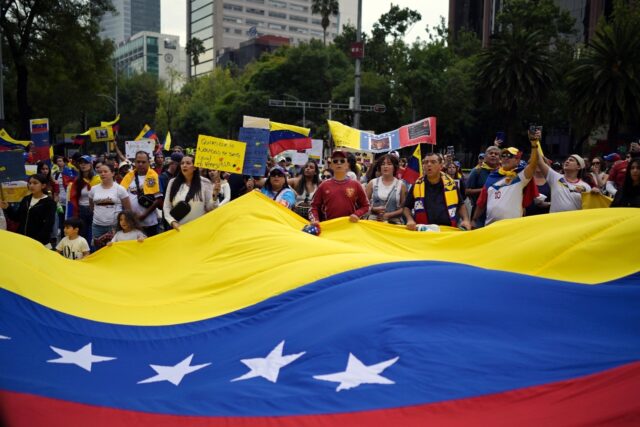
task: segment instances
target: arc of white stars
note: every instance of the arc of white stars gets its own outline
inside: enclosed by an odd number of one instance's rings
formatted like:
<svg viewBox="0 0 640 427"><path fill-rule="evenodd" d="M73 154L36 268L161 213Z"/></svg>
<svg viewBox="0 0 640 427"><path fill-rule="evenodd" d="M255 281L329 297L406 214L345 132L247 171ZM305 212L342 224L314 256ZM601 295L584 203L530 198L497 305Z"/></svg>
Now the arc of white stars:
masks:
<svg viewBox="0 0 640 427"><path fill-rule="evenodd" d="M71 351L62 349L52 346L49 347L60 356L60 358L48 360L47 363L73 364L78 366L85 370L90 372L92 368L92 364L95 363L115 360L115 357L101 356L92 354L92 343L88 343L88 344L76 351Z"/></svg>
<svg viewBox="0 0 640 427"><path fill-rule="evenodd" d="M185 376L191 373L210 365L212 363L206 363L192 366L191 363L194 354L192 354L173 366L166 366L149 364L149 366L156 371L156 375L138 382L138 384L158 382L163 381L167 381L177 386L178 386Z"/></svg>
<svg viewBox="0 0 640 427"><path fill-rule="evenodd" d="M12 338L7 336L2 335L0 335L0 340L9 340Z"/></svg>
<svg viewBox="0 0 640 427"><path fill-rule="evenodd" d="M335 382L339 383L336 389L337 392L357 387L363 384L395 384L395 382L387 378L380 375L384 370L394 364L399 360L399 356L373 365L368 366L363 363L355 356L349 352L348 362L345 371L330 374L313 376L313 378L324 381Z"/></svg>
<svg viewBox="0 0 640 427"><path fill-rule="evenodd" d="M250 371L241 376L231 380L231 382L245 380L257 377L262 377L273 383L276 383L281 368L288 365L306 353L307 352L302 352L295 354L283 355L283 349L285 342L283 339L265 358L259 358L243 359L240 361L250 369Z"/></svg>

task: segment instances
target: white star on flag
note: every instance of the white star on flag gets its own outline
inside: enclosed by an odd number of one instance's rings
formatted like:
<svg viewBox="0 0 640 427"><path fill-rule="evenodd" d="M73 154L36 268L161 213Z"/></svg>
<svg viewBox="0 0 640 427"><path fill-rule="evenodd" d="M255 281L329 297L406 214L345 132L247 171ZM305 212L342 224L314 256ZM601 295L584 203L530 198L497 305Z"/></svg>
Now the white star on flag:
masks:
<svg viewBox="0 0 640 427"><path fill-rule="evenodd" d="M93 363L115 360L115 357L100 356L92 354L92 343L90 343L76 351L70 351L50 346L51 349L62 357L57 359L53 359L46 361L49 363L74 364L90 372L92 368Z"/></svg>
<svg viewBox="0 0 640 427"><path fill-rule="evenodd" d="M236 381L245 380L257 377L262 377L274 383L276 383L281 368L291 363L306 353L304 352L283 356L283 349L285 341L283 340L264 358L241 359L241 362L251 369L250 371L243 375L232 380L230 382Z"/></svg>
<svg viewBox="0 0 640 427"><path fill-rule="evenodd" d="M7 336L1 335L0 334L0 339L9 340L12 338Z"/></svg>
<svg viewBox="0 0 640 427"><path fill-rule="evenodd" d="M158 373L155 376L139 381L138 384L164 381L168 381L174 385L178 386L184 377L186 375L210 365L212 363L206 363L204 364L191 366L190 364L194 355L192 354L174 366L148 365Z"/></svg>
<svg viewBox="0 0 640 427"><path fill-rule="evenodd" d="M394 384L394 381L388 379L380 375L384 370L395 363L399 360L399 356L373 365L367 366L361 362L358 358L351 353L349 353L348 363L345 371L331 374L313 376L313 378L324 381L336 382L340 383L335 391L346 390L357 387L362 384Z"/></svg>

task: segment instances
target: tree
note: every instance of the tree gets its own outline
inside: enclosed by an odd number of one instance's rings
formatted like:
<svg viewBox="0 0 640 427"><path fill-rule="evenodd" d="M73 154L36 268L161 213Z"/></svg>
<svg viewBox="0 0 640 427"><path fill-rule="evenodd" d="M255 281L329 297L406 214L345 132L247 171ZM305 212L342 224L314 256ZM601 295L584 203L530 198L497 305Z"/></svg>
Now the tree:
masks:
<svg viewBox="0 0 640 427"><path fill-rule="evenodd" d="M196 68L199 63L199 59L200 55L204 54L205 50L204 46L203 41L193 36L190 40L188 40L185 48L187 55L192 58L192 62L194 67L194 74L196 74Z"/></svg>
<svg viewBox="0 0 640 427"><path fill-rule="evenodd" d="M136 136L145 124L153 124L158 106L158 94L162 84L156 76L150 73L142 73L119 79L119 108L122 113L120 124L120 134L124 136L128 135L132 137Z"/></svg>
<svg viewBox="0 0 640 427"><path fill-rule="evenodd" d="M327 29L330 24L330 16L337 16L339 12L339 4L338 0L312 0L312 13L317 14L321 16L321 25L323 29L323 43L326 47L326 41Z"/></svg>
<svg viewBox="0 0 640 427"><path fill-rule="evenodd" d="M640 33L638 29L640 14L633 6L626 6L616 1L612 22L602 23L597 29L596 33L589 46L584 52L568 75L569 88L576 119L584 124L589 132L594 127L604 124L609 124L608 141L614 141L620 128L626 126L638 126L638 117L640 117L640 86L637 79L640 74Z"/></svg>
<svg viewBox="0 0 640 427"><path fill-rule="evenodd" d="M519 30L514 29L503 32L493 39L490 47L480 54L479 73L480 89L488 95L489 100L497 110L503 113L507 126L508 140L513 141L519 124L518 120L524 114L530 115L539 110L550 91L555 80L555 72L549 57L548 46L544 37L540 31L529 32L523 29Z"/></svg>
<svg viewBox="0 0 640 427"><path fill-rule="evenodd" d="M107 11L112 10L111 2L107 0L86 1L80 0L18 0L0 2L0 27L7 43L10 63L16 76L16 99L18 114L18 132L20 137L25 138L29 135L29 119L33 117L30 75L34 70L43 71L40 66L45 63L72 59L76 64L88 60L87 67L75 82L86 83L91 92L101 85L92 74L93 70L110 69L110 42L103 42L97 38L99 19ZM71 76L70 64L66 63L58 69L65 76L61 80L75 81ZM88 92L77 101L87 101L87 97L96 93ZM75 108L82 108L85 104L78 102ZM98 78L104 74L99 70ZM96 58L95 54L104 55ZM54 43L57 47L52 51Z"/></svg>

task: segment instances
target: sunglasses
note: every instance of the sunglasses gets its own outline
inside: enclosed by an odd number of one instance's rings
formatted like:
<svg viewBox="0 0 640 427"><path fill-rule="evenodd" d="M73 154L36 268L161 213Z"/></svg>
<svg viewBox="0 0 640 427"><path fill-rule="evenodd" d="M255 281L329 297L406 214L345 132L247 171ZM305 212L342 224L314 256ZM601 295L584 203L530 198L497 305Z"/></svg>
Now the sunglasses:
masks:
<svg viewBox="0 0 640 427"><path fill-rule="evenodd" d="M597 165L602 164L598 161L594 161L596 162L592 162L592 165Z"/></svg>
<svg viewBox="0 0 640 427"><path fill-rule="evenodd" d="M512 158L515 156L509 153L503 153L502 155L501 153L501 158Z"/></svg>
<svg viewBox="0 0 640 427"><path fill-rule="evenodd" d="M330 179L333 177L330 175L322 175L322 179Z"/></svg>
<svg viewBox="0 0 640 427"><path fill-rule="evenodd" d="M270 177L284 177L284 174L283 174L279 172L275 172L270 174Z"/></svg>
<svg viewBox="0 0 640 427"><path fill-rule="evenodd" d="M334 164L339 164L346 163L347 160L343 158L339 158L334 159L331 159L331 162Z"/></svg>

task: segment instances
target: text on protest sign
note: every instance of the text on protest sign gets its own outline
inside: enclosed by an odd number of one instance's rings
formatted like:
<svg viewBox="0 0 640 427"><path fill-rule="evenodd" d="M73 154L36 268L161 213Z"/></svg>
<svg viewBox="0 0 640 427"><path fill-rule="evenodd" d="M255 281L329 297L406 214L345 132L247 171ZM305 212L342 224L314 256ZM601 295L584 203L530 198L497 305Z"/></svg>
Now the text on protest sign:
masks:
<svg viewBox="0 0 640 427"><path fill-rule="evenodd" d="M266 167L266 160L268 156L269 135L270 133L268 129L241 127L239 134L239 140L246 143L246 147L243 171L243 175L260 176L264 176Z"/></svg>
<svg viewBox="0 0 640 427"><path fill-rule="evenodd" d="M142 151L147 152L152 159L153 155L153 151L155 147L155 141L151 139L140 139L142 140L128 141L125 142L125 151L126 157L130 159L134 159L137 152Z"/></svg>
<svg viewBox="0 0 640 427"><path fill-rule="evenodd" d="M244 142L229 140L199 134L196 149L195 166L208 169L219 170L237 174L242 173L246 148L246 144Z"/></svg>

